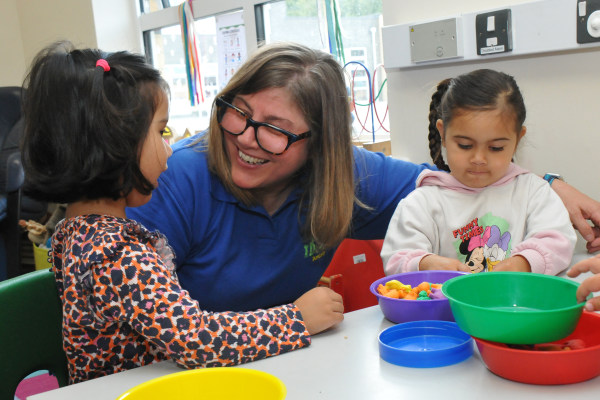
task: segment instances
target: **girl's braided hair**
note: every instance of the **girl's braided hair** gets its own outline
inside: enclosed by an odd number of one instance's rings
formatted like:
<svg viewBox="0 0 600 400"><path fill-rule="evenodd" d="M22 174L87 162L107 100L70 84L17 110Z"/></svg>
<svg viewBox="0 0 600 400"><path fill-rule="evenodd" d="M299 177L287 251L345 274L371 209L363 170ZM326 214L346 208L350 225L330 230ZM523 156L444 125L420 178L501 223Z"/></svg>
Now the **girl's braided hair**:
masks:
<svg viewBox="0 0 600 400"><path fill-rule="evenodd" d="M436 126L437 121L440 117L439 109L442 99L450 84L451 79L445 79L438 84L436 92L432 96L430 105L429 120L429 132L428 139L429 141L430 155L434 164L441 170L450 172L448 165L445 162L442 156L442 143L440 134Z"/></svg>
<svg viewBox="0 0 600 400"><path fill-rule="evenodd" d="M482 111L498 109L504 109L508 112L513 113L515 122L515 131L520 133L526 116L526 111L523 98L515 79L510 75L490 69L479 69L451 79L446 79L440 82L431 98L429 117L429 133L428 137L431 158L434 164L441 170L451 171L442 156L442 138L435 123L441 119L446 128L458 111Z"/></svg>

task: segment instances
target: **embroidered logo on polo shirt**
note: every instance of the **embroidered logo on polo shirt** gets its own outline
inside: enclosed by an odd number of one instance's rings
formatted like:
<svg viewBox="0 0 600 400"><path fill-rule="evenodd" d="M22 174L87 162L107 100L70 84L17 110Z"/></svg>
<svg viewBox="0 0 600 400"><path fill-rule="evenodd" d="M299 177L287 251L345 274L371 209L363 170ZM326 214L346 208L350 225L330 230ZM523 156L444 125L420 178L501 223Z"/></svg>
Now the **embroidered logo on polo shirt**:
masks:
<svg viewBox="0 0 600 400"><path fill-rule="evenodd" d="M320 250L312 240L309 244L304 245L304 249L305 253L304 257L307 258L311 257L313 262L316 261L325 255L325 251L318 251Z"/></svg>

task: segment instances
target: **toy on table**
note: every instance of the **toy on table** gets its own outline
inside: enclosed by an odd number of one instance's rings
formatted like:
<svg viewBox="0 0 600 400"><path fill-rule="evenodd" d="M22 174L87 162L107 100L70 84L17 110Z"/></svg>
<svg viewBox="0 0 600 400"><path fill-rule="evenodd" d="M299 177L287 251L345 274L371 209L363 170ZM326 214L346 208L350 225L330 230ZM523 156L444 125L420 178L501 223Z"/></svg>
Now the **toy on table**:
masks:
<svg viewBox="0 0 600 400"><path fill-rule="evenodd" d="M410 300L422 300L441 299L445 298L441 291L442 284L436 284L428 282L423 282L413 288L411 285L406 285L397 280L391 280L383 284L378 285L377 290L381 295L392 298Z"/></svg>
<svg viewBox="0 0 600 400"><path fill-rule="evenodd" d="M582 349L586 347L584 341L580 339L574 339L561 343L545 343L541 344L525 345L509 344L507 345L509 348L523 350L546 351L565 351Z"/></svg>

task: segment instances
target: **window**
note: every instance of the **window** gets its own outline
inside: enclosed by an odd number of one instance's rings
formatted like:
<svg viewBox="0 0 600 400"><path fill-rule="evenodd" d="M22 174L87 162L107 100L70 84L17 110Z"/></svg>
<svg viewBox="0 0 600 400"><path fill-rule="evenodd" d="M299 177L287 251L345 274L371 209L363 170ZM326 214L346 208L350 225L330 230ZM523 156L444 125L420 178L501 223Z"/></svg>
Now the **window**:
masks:
<svg viewBox="0 0 600 400"><path fill-rule="evenodd" d="M389 140L389 119L387 115L387 97L385 72L383 68L383 54L380 36L382 23L381 10L381 0L338 0L340 22L343 34L344 61L349 94L353 95L355 106L353 114L353 125L354 139L358 141ZM282 40L296 41L321 50L330 51L326 25L319 24L317 1L311 0L281 0L266 3L257 7L262 7L262 17L264 28L257 26L257 36L267 43ZM371 84L375 100L371 107L369 92Z"/></svg>
<svg viewBox="0 0 600 400"><path fill-rule="evenodd" d="M219 76L219 71L224 67L219 65L219 49L227 48L231 53L227 55L230 59L228 72L231 76L231 65L241 63L241 45L226 46L222 43L218 44L218 22L224 20L231 21L240 11L212 17L208 17L195 20L196 41L199 52L201 71L201 89L200 98L196 105L191 106L186 69L186 57L183 52L181 29L179 25L175 25L146 32L146 42L151 51L151 58L155 67L159 69L170 86L171 94L170 117L169 124L175 139L183 136L186 132L193 134L208 127L211 106L216 95L226 82L227 77Z"/></svg>
<svg viewBox="0 0 600 400"><path fill-rule="evenodd" d="M187 131L192 134L207 128L211 106L215 96L236 69L246 58L246 54L262 44L277 41L293 41L326 51L330 51L326 18L320 18L316 0L223 0L212 2L196 0L192 2L195 20L194 26L199 53L203 101L191 106L178 13L178 7L186 0L139 0L142 13L140 19L147 56L162 73L171 86L170 126L174 133L174 138L181 137ZM380 34L382 22L381 13L381 0L337 0L339 22L342 28L343 54L338 58L344 66L349 93L354 101L353 127L355 141L389 140L389 122L387 116L387 101ZM371 105L369 91L372 85L375 101Z"/></svg>
<svg viewBox="0 0 600 400"><path fill-rule="evenodd" d="M317 1L280 0L258 5L255 12L262 24L257 24L257 38L258 42L270 43L278 41L290 41L304 44L312 48L328 51L328 46L324 35L322 38L322 30L319 23L317 12Z"/></svg>
<svg viewBox="0 0 600 400"><path fill-rule="evenodd" d="M153 65L160 70L164 78L169 84L171 93L170 116L169 124L175 137L182 136L186 130L193 127L206 125L200 116L206 112L207 101L195 107L191 105L190 101L180 27L177 25L149 31L152 54ZM199 34L199 44L202 64L203 94L207 100L216 93L216 85L211 83L217 80L214 76L215 70L214 65L216 61L214 56L216 44L216 35L204 34ZM214 26L214 17L196 21L196 25L204 27L208 30Z"/></svg>

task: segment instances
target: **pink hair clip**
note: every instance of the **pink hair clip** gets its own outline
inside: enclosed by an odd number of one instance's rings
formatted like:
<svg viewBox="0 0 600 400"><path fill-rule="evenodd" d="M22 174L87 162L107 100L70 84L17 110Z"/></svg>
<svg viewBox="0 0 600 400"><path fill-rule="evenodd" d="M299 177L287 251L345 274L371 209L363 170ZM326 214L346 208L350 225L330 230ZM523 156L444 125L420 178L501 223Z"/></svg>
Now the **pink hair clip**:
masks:
<svg viewBox="0 0 600 400"><path fill-rule="evenodd" d="M110 67L108 63L105 59L98 59L96 63L96 67L100 66L101 67L102 67L105 72L108 72L110 69Z"/></svg>

